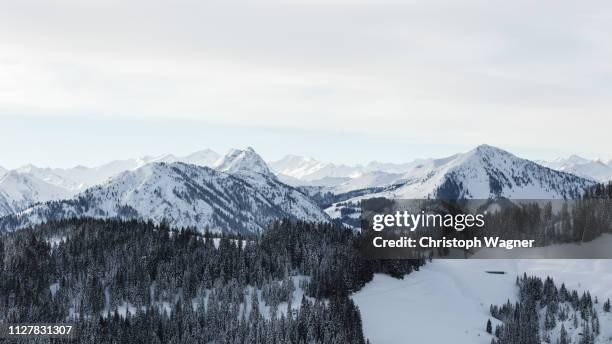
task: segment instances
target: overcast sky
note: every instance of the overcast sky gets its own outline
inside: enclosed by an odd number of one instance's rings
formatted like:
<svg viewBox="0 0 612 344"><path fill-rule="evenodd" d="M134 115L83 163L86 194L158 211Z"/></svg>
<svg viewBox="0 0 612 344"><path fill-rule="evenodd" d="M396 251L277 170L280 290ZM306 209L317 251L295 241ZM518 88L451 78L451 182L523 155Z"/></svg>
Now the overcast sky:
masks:
<svg viewBox="0 0 612 344"><path fill-rule="evenodd" d="M612 158L610 131L612 124L612 1L494 1L326 0L242 1L38 0L0 1L0 165L12 168L27 162L58 166L101 163L114 158L169 152L179 154L207 147L219 150L250 145L271 160L291 152L339 162L366 162L370 160L405 161L416 158L448 155L484 143L500 146L528 158L551 158L575 153L591 157Z"/></svg>

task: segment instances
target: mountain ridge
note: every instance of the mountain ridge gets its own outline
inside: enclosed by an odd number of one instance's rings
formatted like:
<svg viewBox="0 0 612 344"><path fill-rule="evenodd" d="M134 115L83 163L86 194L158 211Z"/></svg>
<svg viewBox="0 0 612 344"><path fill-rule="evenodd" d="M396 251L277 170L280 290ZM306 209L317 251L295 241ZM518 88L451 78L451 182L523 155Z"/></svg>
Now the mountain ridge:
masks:
<svg viewBox="0 0 612 344"><path fill-rule="evenodd" d="M572 155L567 158L558 158L551 161L538 160L537 163L550 168L570 173L587 178L589 178L599 182L605 182L612 181L612 159L607 163L600 159L588 159L576 155Z"/></svg>
<svg viewBox="0 0 612 344"><path fill-rule="evenodd" d="M517 198L576 198L584 188L593 184L592 182L577 176L543 167L529 160L520 158L504 150L488 145L480 145L471 151L446 158L432 161L432 167L423 171L411 171L403 176L407 181L403 189L396 190L397 195L406 198L425 198L429 197L446 198L487 198L494 197Z"/></svg>
<svg viewBox="0 0 612 344"><path fill-rule="evenodd" d="M194 227L202 231L206 229L223 232L261 232L273 219L290 218L320 222L329 220L324 212L305 195L295 189L270 178L266 180L260 179L260 183L265 183L265 187L255 186L239 177L206 167L187 164L179 162L169 163L159 162L148 164L133 171L125 171L103 184L89 188L70 199L39 204L14 215L0 219L0 228L12 230L47 221L75 217L114 218L151 220L156 223L166 221L174 227Z"/></svg>
<svg viewBox="0 0 612 344"><path fill-rule="evenodd" d="M205 192L207 187L230 194L239 191L256 196L248 202L255 202L263 213L310 219L325 220L325 213L313 206L315 198L322 205L337 199L357 200L368 197L411 198L577 198L584 188L593 184L594 180L540 165L532 161L520 158L504 150L488 145L481 145L469 151L438 159L422 159L406 164L386 164L387 169L408 169L404 172L369 171L361 165L359 171L352 169L349 177L324 176L320 167L330 168L332 175L342 172L346 165L321 164L314 159L291 156L272 169L251 147L231 150L222 156L210 150L202 150L184 157L178 157L170 154L111 162L102 166L100 175L124 169L101 182L83 189L66 187L67 192L28 192L27 188L12 194L0 191L0 216L19 213L15 218L24 218L24 209L44 220L49 217L40 202L56 201L48 210L66 206L66 213L81 216L124 216L133 210L135 216L160 220L166 217L178 225L204 225L220 227L227 226L230 222L240 230L255 231L262 228L262 221L239 214L242 223L236 224L229 220L216 220L209 223L201 219L212 214L193 210L193 204L181 203L181 198L175 199L171 190L180 189L183 195L188 195L187 189ZM39 169L34 166L27 166L15 174L31 175L31 179L38 182L27 183L45 189L52 188L62 180L54 179L57 169ZM304 172L315 165L322 178L306 181L279 173L278 168L294 167L306 162ZM159 202L170 204L177 201L177 212L159 204L157 209L149 209L144 204ZM170 183L153 186L151 180L146 178L146 171ZM92 190L99 190L115 184L115 193L98 191L99 195L91 201ZM198 200L205 201L202 207L212 209L215 205L211 198L203 196ZM88 167L74 167L73 173L92 172ZM226 180L228 185L209 185L213 181ZM228 208L235 212L242 204L238 201ZM128 189L121 191L117 184L121 179ZM145 192L149 198L134 197L140 192ZM166 173L158 173L159 166L165 166ZM199 176L197 182L189 178L190 174ZM97 209L92 202L105 205ZM106 195L111 200L109 205L102 195ZM372 163L368 166L380 166L384 163ZM228 181L227 175L240 181ZM85 210L81 209L85 201L89 202ZM149 185L148 191L138 186ZM181 223L180 216L188 219ZM197 164L187 163L181 160L188 160ZM115 198L118 193L124 198ZM309 172L305 176L316 176ZM577 157L572 160L582 162ZM224 207L218 206L220 212Z"/></svg>
<svg viewBox="0 0 612 344"><path fill-rule="evenodd" d="M7 172L0 177L0 216L2 216L21 211L22 210L37 202L65 198L69 197L71 194L64 189L56 186L27 173L22 173L14 170Z"/></svg>

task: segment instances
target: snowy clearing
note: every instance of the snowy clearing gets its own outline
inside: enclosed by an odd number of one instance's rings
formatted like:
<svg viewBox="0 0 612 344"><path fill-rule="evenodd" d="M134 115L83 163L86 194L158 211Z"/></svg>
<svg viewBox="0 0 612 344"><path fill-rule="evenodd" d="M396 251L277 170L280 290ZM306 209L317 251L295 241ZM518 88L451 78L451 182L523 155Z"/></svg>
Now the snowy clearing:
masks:
<svg viewBox="0 0 612 344"><path fill-rule="evenodd" d="M612 260L435 260L401 280L379 274L361 290L352 296L361 311L365 336L377 344L424 343L489 344L492 337L486 333L484 325L489 317L489 305L494 304L502 304L507 300L516 301L518 289L515 284L516 276L525 272L529 275L544 277L551 276L558 285L565 283L568 289L588 290L601 301L612 297ZM600 314L602 330L598 343L605 343L612 335L612 317L610 313ZM506 274L492 274L485 271L502 271Z"/></svg>

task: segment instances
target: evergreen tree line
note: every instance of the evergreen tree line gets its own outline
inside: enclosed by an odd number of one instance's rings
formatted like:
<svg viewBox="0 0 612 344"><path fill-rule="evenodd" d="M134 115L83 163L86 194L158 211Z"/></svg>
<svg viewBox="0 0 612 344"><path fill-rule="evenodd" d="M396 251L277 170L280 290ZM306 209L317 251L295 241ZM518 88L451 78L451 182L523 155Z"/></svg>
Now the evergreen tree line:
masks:
<svg viewBox="0 0 612 344"><path fill-rule="evenodd" d="M490 315L501 323L493 331L492 322L488 320L485 328L487 332L493 334L492 344L538 344L542 343L565 344L593 344L600 333L600 323L598 313L595 306L599 301L593 299L589 292L584 292L580 296L576 290L569 291L563 283L559 288L549 276L543 280L538 277L532 277L524 274L521 278L517 277L516 283L519 289L519 297L517 302L513 303L509 300L501 306L490 305ZM610 312L610 300L606 300L603 306L603 312Z"/></svg>
<svg viewBox="0 0 612 344"><path fill-rule="evenodd" d="M588 187L582 197L584 199L612 199L612 181L605 184L603 183L599 183L589 188Z"/></svg>
<svg viewBox="0 0 612 344"><path fill-rule="evenodd" d="M604 233L612 233L612 199L590 198L584 198L567 201L560 200L545 203L539 202L522 202L518 205L511 204L503 207L498 211L487 213L485 222L487 235L497 235L503 238L512 239L535 239L538 246L542 246L556 243L585 242L591 241Z"/></svg>
<svg viewBox="0 0 612 344"><path fill-rule="evenodd" d="M150 222L90 219L72 219L44 224L0 236L0 322L10 323L75 321L79 324L78 341L84 343L189 343L202 342L233 343L364 343L359 310L348 296L372 279L374 272L385 272L399 278L424 264L424 260L406 261L371 261L363 259L359 250L360 235L349 230L332 225L279 220L260 236L223 236L215 238L211 233L202 234L190 229L172 230L166 224L156 225ZM306 295L299 305L292 305L293 294L297 287L303 288ZM291 275L309 276L296 285Z"/></svg>

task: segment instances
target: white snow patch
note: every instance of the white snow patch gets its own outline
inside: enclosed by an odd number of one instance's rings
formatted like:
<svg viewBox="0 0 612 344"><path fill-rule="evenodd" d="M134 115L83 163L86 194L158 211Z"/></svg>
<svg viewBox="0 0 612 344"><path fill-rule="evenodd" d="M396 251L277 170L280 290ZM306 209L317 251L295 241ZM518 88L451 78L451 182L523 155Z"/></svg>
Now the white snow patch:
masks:
<svg viewBox="0 0 612 344"><path fill-rule="evenodd" d="M403 344L408 340L415 343L440 343L471 344L478 343L489 344L492 337L484 331L487 319L495 320L489 315L489 306L493 304L500 305L508 300L515 301L518 293L515 283L516 276L525 273L542 277L551 276L559 287L564 282L569 290L576 289L579 293L588 290L602 302L612 296L612 260L481 260L435 260L401 280L379 274L361 290L353 295L353 299L361 311L365 336L377 344ZM600 313L602 332L598 340L603 340L612 336L612 318L610 314ZM484 271L504 271L506 274L489 274Z"/></svg>

